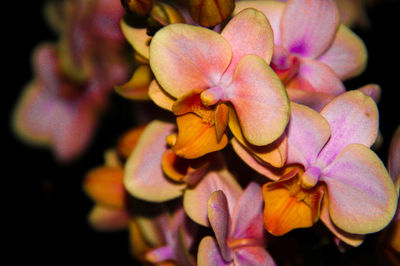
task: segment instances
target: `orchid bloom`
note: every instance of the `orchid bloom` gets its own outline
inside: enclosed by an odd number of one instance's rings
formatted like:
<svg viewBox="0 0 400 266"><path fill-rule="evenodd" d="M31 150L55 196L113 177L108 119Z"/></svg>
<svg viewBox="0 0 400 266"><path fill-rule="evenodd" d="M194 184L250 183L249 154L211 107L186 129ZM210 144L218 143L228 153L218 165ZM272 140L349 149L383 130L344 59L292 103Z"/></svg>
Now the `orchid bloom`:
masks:
<svg viewBox="0 0 400 266"><path fill-rule="evenodd" d="M282 169L272 169L256 160L236 142L234 147L243 160L257 171L277 181L263 185L263 191L265 203L264 216L264 223L267 230L274 235L281 235L295 228L310 227L320 218L325 224L338 238L351 245L356 246L362 242L362 235L379 231L390 222L396 209L397 201L397 193L386 169L375 153L369 149L377 137L378 121L378 114L376 105L371 98L358 91L350 91L337 97L322 109L320 114L305 106L292 103L292 113L287 131L288 139L288 153L287 166Z"/></svg>
<svg viewBox="0 0 400 266"><path fill-rule="evenodd" d="M189 159L197 158L205 154L219 150L225 147L228 141L225 132L229 121L229 127L239 127L247 141L254 145L266 145L276 140L283 133L289 118L289 102L284 88L278 77L268 65L272 57L273 47L273 33L267 19L262 13L252 9L247 9L234 16L220 34L205 28L182 24L173 24L165 27L157 32L150 43L150 65L156 79L150 86L149 93L153 101L162 108L172 111L177 116L178 134L172 150L179 156ZM233 121L228 118L233 111L237 115L239 125L232 125Z"/></svg>
<svg viewBox="0 0 400 266"><path fill-rule="evenodd" d="M199 244L198 255L198 266L215 265L275 265L274 261L264 247L264 231L262 221L262 212L263 202L261 188L257 183L250 183L240 196L232 201L228 199L222 191L217 191L212 194L208 201L208 216L211 226L214 231L216 239L210 236L204 237ZM234 205L232 210L229 205Z"/></svg>
<svg viewBox="0 0 400 266"><path fill-rule="evenodd" d="M341 81L359 75L366 67L367 52L362 40L349 29L339 22L339 13L336 3L332 0L315 1L311 0L290 0L285 3L274 1L241 1L236 4L235 14L246 8L253 7L263 12L270 21L274 34L275 47L271 64L272 68L278 74L288 90L290 99L296 102L299 90L307 92L310 98L320 94L327 94L338 95L346 91ZM315 100L316 105L319 100Z"/></svg>
<svg viewBox="0 0 400 266"><path fill-rule="evenodd" d="M129 18L126 17L120 20L120 25L123 35L135 51L135 58L139 66L134 71L131 78L125 83L121 85L116 85L115 89L117 93L126 98L133 100L149 100L148 89L153 77L149 64L149 47L152 37L147 34L147 28L136 27L129 22ZM179 11L169 4L158 2L151 8L150 16L159 23L164 26L174 23L184 23L185 21Z"/></svg>
<svg viewBox="0 0 400 266"><path fill-rule="evenodd" d="M144 130L134 150L129 157L126 163L125 168L124 183L127 190L131 195L139 199L152 202L163 202L183 196L183 202L186 213L191 219L204 226L208 226L207 211L207 200L212 193L217 190L223 190L229 198L237 196L241 192L241 188L233 176L226 170L224 165L218 157L213 162L205 164L201 163L199 168L193 168L195 166L189 162L182 162L183 158L176 157L173 152L171 153L166 144L166 138L175 130L175 125L157 120L150 123Z"/></svg>

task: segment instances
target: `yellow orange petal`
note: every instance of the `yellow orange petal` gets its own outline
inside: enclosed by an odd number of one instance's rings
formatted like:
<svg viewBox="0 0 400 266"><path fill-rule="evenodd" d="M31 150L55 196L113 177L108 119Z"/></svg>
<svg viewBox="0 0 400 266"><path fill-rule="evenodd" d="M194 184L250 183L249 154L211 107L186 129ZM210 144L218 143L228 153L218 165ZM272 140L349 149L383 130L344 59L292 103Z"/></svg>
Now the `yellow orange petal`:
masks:
<svg viewBox="0 0 400 266"><path fill-rule="evenodd" d="M182 181L186 174L189 166L189 161L178 156L170 149L166 151L165 151L162 157L162 168L164 173L170 178L175 181L180 182Z"/></svg>
<svg viewBox="0 0 400 266"><path fill-rule="evenodd" d="M205 122L201 118L194 114L190 113L177 117L178 135L176 143L173 149L177 155L187 159L192 159L197 158L209 153L223 149L227 145L228 139L226 135L223 135L220 141L218 141L215 128L214 126L210 126L210 124Z"/></svg>
<svg viewBox="0 0 400 266"><path fill-rule="evenodd" d="M129 223L129 234L131 246L131 252L134 257L135 258L143 262L144 260L145 253L151 249L152 248L145 240L136 221L132 218Z"/></svg>
<svg viewBox="0 0 400 266"><path fill-rule="evenodd" d="M215 125L217 137L217 140L220 141L224 134L226 130L227 124L228 126L229 109L227 105L222 103L223 104L218 104L215 111L215 116L214 121L215 119Z"/></svg>
<svg viewBox="0 0 400 266"><path fill-rule="evenodd" d="M285 234L293 229L300 228L310 227L313 225L312 210L307 204L302 201L298 201L295 196L291 196L290 191L283 187L273 188L275 189L268 189L268 183L263 186L263 195L265 203L264 214L264 225L267 231L273 235L278 236Z"/></svg>
<svg viewBox="0 0 400 266"><path fill-rule="evenodd" d="M130 80L124 84L120 85L114 87L117 93L126 98L134 100L148 100L149 98L148 91L150 83L153 79L151 71L148 65L140 65L134 72Z"/></svg>
<svg viewBox="0 0 400 266"><path fill-rule="evenodd" d="M241 144L254 156L258 159L271 165L271 166L279 168L284 166L287 156L287 139L286 134L284 134L271 144L263 146L258 146L250 144L243 136L237 116L233 108L230 108L229 113L229 126L232 133L238 141Z"/></svg>
<svg viewBox="0 0 400 266"><path fill-rule="evenodd" d="M120 23L121 29L125 37L139 55L147 59L149 58L149 43L151 39L151 37L147 35L146 30L145 28L136 28L130 25L123 18Z"/></svg>
<svg viewBox="0 0 400 266"><path fill-rule="evenodd" d="M124 133L119 139L117 145L117 150L118 154L122 156L124 159L128 158L135 146L144 129L145 129L145 125L137 127L136 127Z"/></svg>
<svg viewBox="0 0 400 266"><path fill-rule="evenodd" d="M152 18L153 18L157 21L164 26L174 23L184 23L185 21L183 17L179 12L179 11L170 5L161 2L157 2L153 9L152 9L150 14Z"/></svg>
<svg viewBox="0 0 400 266"><path fill-rule="evenodd" d="M125 204L125 200L126 194L123 184L123 177L124 173L123 169L115 167L98 167L88 172L85 178L83 186L87 194L96 202L104 206L112 208L120 209L124 208Z"/></svg>

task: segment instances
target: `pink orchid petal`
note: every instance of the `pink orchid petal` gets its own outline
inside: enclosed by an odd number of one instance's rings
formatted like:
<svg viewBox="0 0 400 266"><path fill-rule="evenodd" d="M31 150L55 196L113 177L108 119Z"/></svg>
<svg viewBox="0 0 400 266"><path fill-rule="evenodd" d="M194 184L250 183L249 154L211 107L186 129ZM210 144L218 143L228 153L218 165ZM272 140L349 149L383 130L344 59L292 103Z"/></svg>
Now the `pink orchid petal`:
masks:
<svg viewBox="0 0 400 266"><path fill-rule="evenodd" d="M287 96L286 91L278 77L265 61L260 57L253 55L247 55L241 59L236 69L232 84L225 90L225 98L232 103L237 114L243 134L247 141L251 144L260 146L269 144L281 136L287 124L289 117L289 102Z"/></svg>
<svg viewBox="0 0 400 266"><path fill-rule="evenodd" d="M390 175L396 187L398 195L399 194L400 180L400 126L398 126L392 138L389 151L388 167Z"/></svg>
<svg viewBox="0 0 400 266"><path fill-rule="evenodd" d="M211 266L209 265L218 266L234 266L233 262L227 262L223 259L221 254L219 250L218 244L216 240L210 236L205 236L200 242L198 250L197 258L197 262L199 266Z"/></svg>
<svg viewBox="0 0 400 266"><path fill-rule="evenodd" d="M337 28L339 25L339 13L336 4L333 0L318 1L310 0L290 0L286 3L286 7L282 16L281 27L282 45L290 52L308 58L315 58L322 54L328 47L334 38Z"/></svg>
<svg viewBox="0 0 400 266"><path fill-rule="evenodd" d="M13 128L16 134L23 140L35 145L47 145L50 140L50 136L48 128L51 113L45 110L54 104L55 100L51 95L40 88L38 83L31 83L26 87L21 95L14 111L12 120L13 122Z"/></svg>
<svg viewBox="0 0 400 266"><path fill-rule="evenodd" d="M146 59L149 59L149 45L151 38L152 40L151 36L147 35L147 30L144 28L136 28L128 25L126 21L122 19L120 23L121 28L122 32L126 39L132 46L134 49L138 54Z"/></svg>
<svg viewBox="0 0 400 266"><path fill-rule="evenodd" d="M204 28L183 24L172 24L159 30L152 40L150 46L150 66L157 80L163 89L173 97L178 98L190 92L195 91L199 92L215 85L218 83L223 73L227 68L230 62L232 55L231 49L229 43L216 32Z"/></svg>
<svg viewBox="0 0 400 266"><path fill-rule="evenodd" d="M235 266L258 266L262 265L271 266L275 266L276 264L270 254L266 251L264 247L258 246L249 246L247 247L239 248L235 250L234 255L234 260Z"/></svg>
<svg viewBox="0 0 400 266"><path fill-rule="evenodd" d="M306 91L298 89L288 89L287 92L290 100L293 102L310 107L311 108L316 111L320 112L326 104L330 102L334 97L334 95L325 93L315 92Z"/></svg>
<svg viewBox="0 0 400 266"><path fill-rule="evenodd" d="M167 150L166 141L166 137L174 131L174 125L156 120L150 123L143 132L137 143L136 147L128 159L125 168L125 173L124 180L125 186L129 193L140 199L155 202L161 202L176 198L182 195L182 191L186 185L184 184L178 184L170 182L164 175L161 166L162 154Z"/></svg>
<svg viewBox="0 0 400 266"><path fill-rule="evenodd" d="M88 218L89 223L95 230L102 231L111 231L123 229L128 227L130 216L128 212L124 210L114 209L109 208L97 205L90 212Z"/></svg>
<svg viewBox="0 0 400 266"><path fill-rule="evenodd" d="M145 256L146 260L147 260L153 264L156 264L161 263L165 261L174 259L175 258L173 249L169 246L163 246L146 252Z"/></svg>
<svg viewBox="0 0 400 266"><path fill-rule="evenodd" d="M367 147L360 144L350 144L342 150L333 162L324 169L321 179L327 184L329 200L329 213L332 220L337 227L347 232L355 234L366 234L378 231L385 227L393 217L396 211L397 203L397 195L392 181L385 167L376 154Z"/></svg>
<svg viewBox="0 0 400 266"><path fill-rule="evenodd" d="M190 187L185 190L183 201L185 211L190 218L197 223L204 226L210 226L207 213L207 202L212 193L218 190L223 191L228 201L229 208L229 212L232 213L234 205L239 197L241 193L242 189L235 179L227 170L223 170L218 172L212 171L205 175L203 178L195 187L191 188Z"/></svg>
<svg viewBox="0 0 400 266"><path fill-rule="evenodd" d="M381 89L379 85L375 84L367 84L367 85L360 87L358 90L362 92L366 95L371 97L375 102L376 103L378 103L380 100L381 93Z"/></svg>
<svg viewBox="0 0 400 266"><path fill-rule="evenodd" d="M327 122L320 114L308 107L294 103L291 103L291 118L287 129L288 143L288 155L287 164L298 163L307 168L310 164L314 163L319 153L330 137L330 128Z"/></svg>
<svg viewBox="0 0 400 266"><path fill-rule="evenodd" d="M233 211L232 220L232 228L230 237L234 239L248 238L257 239L262 239L264 234L263 217L263 209L264 203L261 188L257 183L251 182L244 191L238 200Z"/></svg>
<svg viewBox="0 0 400 266"><path fill-rule="evenodd" d="M258 10L262 12L267 18L270 24L273 31L274 37L274 41L275 45L280 45L281 41L280 28L281 18L285 7L284 3L277 1L240 1L235 3L235 9L233 14L236 14L243 10L247 8L253 8Z"/></svg>
<svg viewBox="0 0 400 266"><path fill-rule="evenodd" d="M172 106L174 103L176 99L173 98L164 91L159 85L156 80L153 80L150 84L149 88L148 93L152 101L158 106L166 110L172 111Z"/></svg>
<svg viewBox="0 0 400 266"><path fill-rule="evenodd" d="M245 9L234 16L222 31L221 35L227 40L231 47L232 51L232 58L228 68L224 74L222 82L229 84L240 60L243 56L251 54L256 55L264 59L268 63L271 61L274 43L274 38L272 29L267 19L264 14L254 9ZM242 40L248 40L245 42Z"/></svg>
<svg viewBox="0 0 400 266"><path fill-rule="evenodd" d="M276 174L271 170L269 165L261 160L256 158L253 154L246 149L237 139L233 138L231 141L232 146L237 155L249 166L254 170L263 175L273 180L278 180L281 176Z"/></svg>
<svg viewBox="0 0 400 266"><path fill-rule="evenodd" d="M321 112L321 114L329 123L331 132L331 136L329 141L319 155L318 161L319 161L327 166L344 147L352 143L359 143L369 147L374 143L377 136L378 128L378 111L375 103L372 98L358 91L349 91L333 99L329 104L325 106Z"/></svg>
<svg viewBox="0 0 400 266"><path fill-rule="evenodd" d="M323 204L321 210L320 214L320 218L322 221L331 232L338 238L342 241L349 245L356 247L362 244L365 237L364 235L356 234L351 234L344 231L337 227L332 221L329 215L329 212L327 204Z"/></svg>
<svg viewBox="0 0 400 266"><path fill-rule="evenodd" d="M365 46L362 40L348 28L344 25L340 25L335 38L332 44L329 49L318 58L319 61L327 65L338 75L341 80L344 80L355 76L361 73L365 69L367 61L367 51Z"/></svg>
<svg viewBox="0 0 400 266"><path fill-rule="evenodd" d="M54 147L54 151L57 158L61 161L68 161L80 155L90 142L97 122L96 115L89 104L82 103L78 106L60 102L52 109L52 118L49 124L52 136L51 142Z"/></svg>
<svg viewBox="0 0 400 266"><path fill-rule="evenodd" d="M230 228L230 218L228 202L226 197L224 193L220 190L213 192L208 200L208 214L209 222L215 234L219 247L221 254L225 261L229 261L233 260L231 248L227 245L227 240L229 236Z"/></svg>
<svg viewBox="0 0 400 266"><path fill-rule="evenodd" d="M299 68L297 76L295 78L297 82L295 89L299 89L314 92L325 93L329 94L338 95L345 92L345 88L342 82L335 72L326 65L325 64L313 59L301 59ZM293 88L290 82L287 86L288 89Z"/></svg>

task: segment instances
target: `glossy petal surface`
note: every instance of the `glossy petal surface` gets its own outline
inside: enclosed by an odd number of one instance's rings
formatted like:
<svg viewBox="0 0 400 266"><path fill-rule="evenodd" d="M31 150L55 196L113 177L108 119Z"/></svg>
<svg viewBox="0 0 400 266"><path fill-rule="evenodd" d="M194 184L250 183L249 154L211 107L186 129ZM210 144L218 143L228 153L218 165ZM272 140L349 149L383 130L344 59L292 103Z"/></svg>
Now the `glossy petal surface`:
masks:
<svg viewBox="0 0 400 266"><path fill-rule="evenodd" d="M347 232L357 234L363 234L372 233L380 230L389 223L395 213L397 204L397 194L390 178L383 164L377 156L366 146L359 144L351 144L344 148L332 163L324 169L322 180L326 182L328 188L329 200L329 210L330 216L335 225Z"/></svg>
<svg viewBox="0 0 400 266"><path fill-rule="evenodd" d="M320 55L326 50L334 38L339 22L339 15L336 3L332 0L321 1L305 0L290 0L286 3L286 7L282 16L281 27L282 45L290 52L304 57L315 58Z"/></svg>
<svg viewBox="0 0 400 266"><path fill-rule="evenodd" d="M237 67L232 83L226 90L226 99L232 103L237 114L243 134L248 142L254 145L265 145L269 144L281 136L288 122L290 109L286 91L279 79L273 71L263 59L254 55L247 55L241 59Z"/></svg>
<svg viewBox="0 0 400 266"><path fill-rule="evenodd" d="M183 24L173 24L160 29L152 39L150 47L150 66L157 80L164 90L173 97L177 98L193 91L199 92L216 84L220 79L223 73L229 65L232 55L229 43L216 32L204 28Z"/></svg>

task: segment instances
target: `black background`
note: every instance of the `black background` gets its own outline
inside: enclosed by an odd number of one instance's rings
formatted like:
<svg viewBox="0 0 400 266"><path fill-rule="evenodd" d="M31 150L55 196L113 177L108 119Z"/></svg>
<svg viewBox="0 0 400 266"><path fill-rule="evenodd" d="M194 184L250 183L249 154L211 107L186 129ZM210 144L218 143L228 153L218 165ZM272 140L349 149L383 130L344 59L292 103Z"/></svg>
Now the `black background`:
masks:
<svg viewBox="0 0 400 266"><path fill-rule="evenodd" d="M2 242L6 244L6 255L13 254L12 261L23 260L45 264L58 264L62 262L89 262L93 265L108 262L114 265L135 265L134 261L130 258L127 231L113 233L99 233L92 230L87 223L86 216L93 205L83 192L81 184L85 171L103 163L103 151L114 146L117 138L122 132L132 126L132 103L114 94L111 108L105 115L89 149L77 160L67 165L61 165L54 159L50 151L31 147L16 139L10 129L10 115L23 88L33 76L31 66L31 53L34 47L45 41L56 41L58 37L50 30L42 14L43 1L7 1L2 8L2 74L2 112L2 132L5 132L3 156L2 187L3 195L1 218L6 237ZM378 105L380 113L380 129L384 138L382 147L377 153L386 164L389 140L399 122L399 53L400 47L398 39L400 2L386 1L386 3L373 6L367 10L371 23L370 29L356 29L357 34L364 40L369 52L369 59L366 71L360 76L346 83L349 89L354 89L369 83L376 83L382 86L382 97ZM344 255L338 252L334 247L321 257L323 265L378 265L384 262L374 253L368 241L372 237L360 248Z"/></svg>

